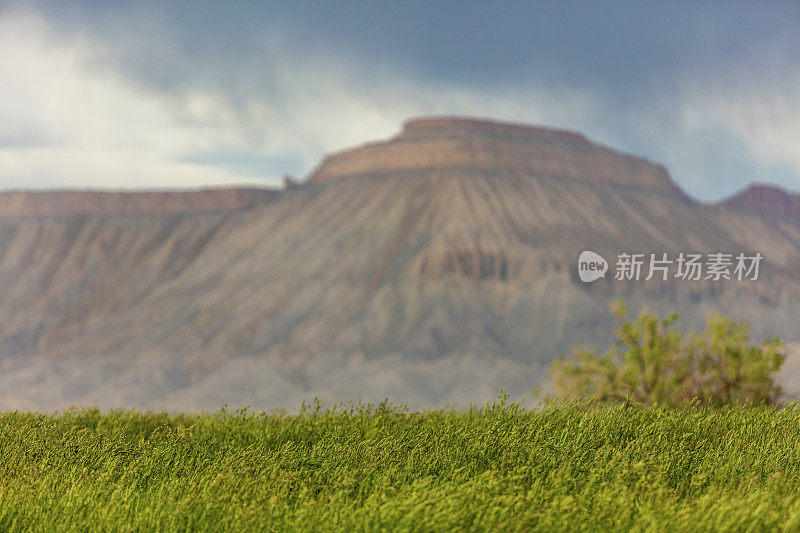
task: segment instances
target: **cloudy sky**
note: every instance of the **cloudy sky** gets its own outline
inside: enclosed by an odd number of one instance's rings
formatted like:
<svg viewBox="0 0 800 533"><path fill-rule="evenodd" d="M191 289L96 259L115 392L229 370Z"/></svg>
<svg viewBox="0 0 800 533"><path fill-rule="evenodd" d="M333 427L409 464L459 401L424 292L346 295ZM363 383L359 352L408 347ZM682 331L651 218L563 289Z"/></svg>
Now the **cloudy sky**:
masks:
<svg viewBox="0 0 800 533"><path fill-rule="evenodd" d="M327 152L393 134L407 117L432 114L470 115L541 124L582 131L595 140L667 165L677 183L700 200L719 200L755 180L800 189L800 3L751 4L686 2L541 3L419 2L108 2L25 2L0 0L0 189L193 187L237 183L276 185L284 173L304 178Z"/></svg>

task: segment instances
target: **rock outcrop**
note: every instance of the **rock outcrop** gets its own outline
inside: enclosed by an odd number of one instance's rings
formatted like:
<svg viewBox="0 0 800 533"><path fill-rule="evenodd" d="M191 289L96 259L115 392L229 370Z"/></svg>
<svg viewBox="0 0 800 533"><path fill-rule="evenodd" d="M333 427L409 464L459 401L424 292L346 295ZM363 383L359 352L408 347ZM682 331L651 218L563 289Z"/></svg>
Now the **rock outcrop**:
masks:
<svg viewBox="0 0 800 533"><path fill-rule="evenodd" d="M406 122L401 133L388 141L370 144L331 155L311 174L310 183L323 183L337 178L368 175L399 174L434 176L453 173L502 177L546 177L579 181L601 186L615 185L679 195L683 195L670 179L665 168L638 158L626 155L592 142L582 135L567 131L482 120L446 117L417 119Z"/></svg>
<svg viewBox="0 0 800 533"><path fill-rule="evenodd" d="M294 408L315 395L327 402L389 398L416 407L487 401L503 386L522 395L544 381L548 364L576 344L610 344L615 322L609 308L621 297L633 311L679 312L681 328L700 327L708 311L718 310L751 322L754 338L776 335L800 342L796 321L800 308L800 220L763 215L759 209L793 211L790 203L761 194L742 205L707 206L685 198L660 166L604 148L576 133L459 118L411 120L397 138L329 156L308 181L280 191L219 191L188 193L61 193L0 195L0 408L54 409L74 404L183 410L249 406L257 409ZM764 260L758 281L617 281L612 274L591 284L579 281L575 263L582 250L594 250L613 264L619 252L761 252Z"/></svg>
<svg viewBox="0 0 800 533"><path fill-rule="evenodd" d="M187 191L111 192L91 191L45 191L41 192L25 191L0 192L0 218L35 217L61 217L79 215L137 215L148 214L162 215L186 213L219 212L249 208L269 201L277 197L280 192L276 190L253 188L221 188L214 189Z"/></svg>
<svg viewBox="0 0 800 533"><path fill-rule="evenodd" d="M800 219L800 195L791 193L779 187L767 184L752 184L744 190L723 202L723 206L744 210L753 213Z"/></svg>

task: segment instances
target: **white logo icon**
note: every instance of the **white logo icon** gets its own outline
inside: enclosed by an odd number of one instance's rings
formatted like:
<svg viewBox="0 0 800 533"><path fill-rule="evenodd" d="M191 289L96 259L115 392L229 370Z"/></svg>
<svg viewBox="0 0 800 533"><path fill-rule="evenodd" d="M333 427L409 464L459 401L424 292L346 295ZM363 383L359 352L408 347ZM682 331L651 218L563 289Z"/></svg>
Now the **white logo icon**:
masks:
<svg viewBox="0 0 800 533"><path fill-rule="evenodd" d="M592 251L582 251L579 257L578 264L578 273L582 282L592 282L600 278L605 278L605 274L608 269L608 263L602 256Z"/></svg>

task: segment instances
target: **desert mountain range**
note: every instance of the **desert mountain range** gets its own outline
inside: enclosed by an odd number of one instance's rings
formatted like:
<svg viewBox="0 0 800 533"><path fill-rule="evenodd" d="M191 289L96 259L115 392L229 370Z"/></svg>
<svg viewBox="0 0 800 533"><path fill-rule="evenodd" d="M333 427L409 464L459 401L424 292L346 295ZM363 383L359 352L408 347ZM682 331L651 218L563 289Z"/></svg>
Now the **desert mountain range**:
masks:
<svg viewBox="0 0 800 533"><path fill-rule="evenodd" d="M293 408L316 396L326 401L389 399L416 407L486 401L504 387L521 396L547 379L546 369L553 358L580 343L608 345L613 327L610 305L620 297L634 310L678 311L682 327L699 327L709 311L718 310L751 322L755 338L778 335L789 341L800 341L800 197L768 185L756 185L714 206L695 201L674 184L665 167L607 148L573 132L463 118L439 117L409 120L397 136L330 155L302 182L284 190L228 189L181 192L5 192L0 197L0 407L51 410L72 404L178 410L218 409L222 407ZM577 279L577 258L582 250L593 250L610 260L622 252L661 253L760 252L765 258L757 281L617 281L611 276L586 284ZM792 359L783 378L791 391L800 383L800 366Z"/></svg>

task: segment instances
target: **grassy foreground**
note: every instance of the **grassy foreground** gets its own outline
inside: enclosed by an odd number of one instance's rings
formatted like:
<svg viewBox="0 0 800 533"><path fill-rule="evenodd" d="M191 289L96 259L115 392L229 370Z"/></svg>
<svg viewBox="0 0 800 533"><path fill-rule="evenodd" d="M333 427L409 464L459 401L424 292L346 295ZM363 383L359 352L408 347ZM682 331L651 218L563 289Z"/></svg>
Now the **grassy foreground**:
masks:
<svg viewBox="0 0 800 533"><path fill-rule="evenodd" d="M0 413L0 529L48 530L358 530L392 529L411 530L739 530L800 530L800 410L736 407L720 409L603 408L586 405L564 405L532 411L501 404L465 412L408 413L385 405L303 413L297 416L233 414L177 416L123 412L76 411L53 416L18 413Z"/></svg>

